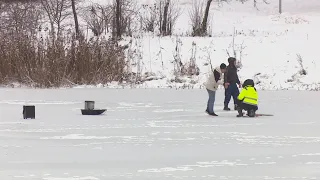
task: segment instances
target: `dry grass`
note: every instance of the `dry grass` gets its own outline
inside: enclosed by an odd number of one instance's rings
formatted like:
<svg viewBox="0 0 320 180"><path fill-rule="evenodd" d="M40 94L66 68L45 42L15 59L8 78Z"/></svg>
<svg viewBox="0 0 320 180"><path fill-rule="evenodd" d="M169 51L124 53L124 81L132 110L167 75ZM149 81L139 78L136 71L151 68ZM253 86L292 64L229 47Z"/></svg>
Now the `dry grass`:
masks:
<svg viewBox="0 0 320 180"><path fill-rule="evenodd" d="M53 43L49 38L41 42L33 40L27 37L21 37L12 41L13 37L4 36L0 37L0 83L5 84L11 82L16 82L37 87L58 87L67 85L82 84L92 84L105 83L113 81L120 81L124 79L125 59L123 48L118 46L110 41L105 39L92 41L78 40L72 37L61 38Z"/></svg>
<svg viewBox="0 0 320 180"><path fill-rule="evenodd" d="M0 8L0 84L6 84L15 82L34 87L59 87L69 85L94 84L111 82L112 81L120 81L127 78L125 76L126 61L124 48L117 45L117 43L111 40L98 37L90 39L86 39L82 36L75 38L75 33L58 33L51 29L45 33L41 30L43 19L44 11L39 3L24 3L18 2L6 4Z"/></svg>

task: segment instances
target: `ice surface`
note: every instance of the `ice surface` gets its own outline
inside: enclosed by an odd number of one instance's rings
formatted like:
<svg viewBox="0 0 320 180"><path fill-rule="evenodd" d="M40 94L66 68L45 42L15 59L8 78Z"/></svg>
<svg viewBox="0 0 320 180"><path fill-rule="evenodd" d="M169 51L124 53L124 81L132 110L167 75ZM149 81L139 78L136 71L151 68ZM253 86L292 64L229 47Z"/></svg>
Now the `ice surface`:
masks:
<svg viewBox="0 0 320 180"><path fill-rule="evenodd" d="M318 101L320 94L316 92L290 91L260 91L260 113L273 113L274 117L244 118L235 118L236 112L222 112L223 96L222 90L217 93L216 112L220 117L210 117L204 113L207 96L206 90L138 89L92 89L37 90L27 89L0 89L0 178L6 180L18 179L35 180L120 180L131 179L135 180L174 179L195 180L210 179L249 180L278 179L291 180L316 179L320 177L320 124L318 120ZM84 105L84 100L96 100L96 108L108 108L106 114L102 116L82 116L80 110ZM22 104L36 104L36 120L22 120Z"/></svg>

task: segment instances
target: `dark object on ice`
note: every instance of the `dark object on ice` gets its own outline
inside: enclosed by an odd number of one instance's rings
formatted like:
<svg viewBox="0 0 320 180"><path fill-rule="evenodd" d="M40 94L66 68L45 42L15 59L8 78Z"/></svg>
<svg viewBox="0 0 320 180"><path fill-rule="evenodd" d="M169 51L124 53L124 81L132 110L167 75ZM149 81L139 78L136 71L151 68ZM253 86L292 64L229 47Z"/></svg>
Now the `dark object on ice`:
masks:
<svg viewBox="0 0 320 180"><path fill-rule="evenodd" d="M93 101L85 101L85 109L88 110L93 110L94 108L95 102Z"/></svg>
<svg viewBox="0 0 320 180"><path fill-rule="evenodd" d="M262 114L258 113L260 114L256 113L254 117L258 117L265 116L267 117L274 116L273 114ZM237 115L237 117L244 117L253 118L247 115L249 114L241 116Z"/></svg>
<svg viewBox="0 0 320 180"><path fill-rule="evenodd" d="M256 114L255 116L257 117L262 116L275 116L272 114Z"/></svg>
<svg viewBox="0 0 320 180"><path fill-rule="evenodd" d="M87 110L83 109L81 111L83 116L84 115L99 115L103 114L106 110L107 109L101 109Z"/></svg>
<svg viewBox="0 0 320 180"><path fill-rule="evenodd" d="M103 114L106 110L107 109L94 109L94 106L95 102L93 101L85 101L85 109L82 109L81 111L83 116L84 115L99 115Z"/></svg>
<svg viewBox="0 0 320 180"><path fill-rule="evenodd" d="M35 106L23 106L23 118L26 119L30 118L31 119L35 119Z"/></svg>

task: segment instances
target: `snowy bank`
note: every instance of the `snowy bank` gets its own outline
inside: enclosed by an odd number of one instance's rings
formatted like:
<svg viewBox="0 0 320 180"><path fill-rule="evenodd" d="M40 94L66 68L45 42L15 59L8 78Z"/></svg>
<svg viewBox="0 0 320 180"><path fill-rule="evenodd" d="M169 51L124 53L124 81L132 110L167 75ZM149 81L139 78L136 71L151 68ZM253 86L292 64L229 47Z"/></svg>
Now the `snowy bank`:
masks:
<svg viewBox="0 0 320 180"><path fill-rule="evenodd" d="M320 17L316 15L296 15L284 14L282 15L252 17L243 17L243 21L228 27L229 29L236 28L236 33L234 36L233 32L221 31L214 33L212 37L186 37L180 36L162 37L158 37L150 35L142 35L131 38L126 42L132 41L129 45L128 57L130 56L132 68L132 72L139 72L142 76L146 74L146 81L137 85L112 83L108 85L100 85L99 87L126 88L124 87L147 88L201 88L203 83L211 70L210 61L213 67L220 65L220 63L227 63L228 53L232 55L235 50L237 58L241 62L242 66L238 72L242 82L247 78L251 78L255 79L259 89L272 90L285 89L308 90L318 90L320 86L319 71L317 59L318 51L317 43L319 38L320 27L317 21ZM175 60L180 59L183 65L194 59L200 70L200 75L180 77L181 81L175 81Z"/></svg>
<svg viewBox="0 0 320 180"><path fill-rule="evenodd" d="M183 11L177 22L174 34L176 35L169 37L158 37L150 34L140 33L125 42L131 41L129 51L127 57L131 62L133 72L140 73L146 81L139 84L113 83L106 85L100 85L97 87L103 87L124 88L128 87L143 88L202 88L202 84L211 70L210 61L213 67L217 66L222 62L227 63L228 54L233 55L235 50L237 58L242 64L239 74L242 82L247 78L253 78L258 85L258 89L273 90L285 89L306 90L319 90L320 86L319 69L317 61L318 51L318 43L320 28L320 14L315 11L320 8L320 3L316 1L305 2L300 0L284 2L284 13L280 15L277 14L278 1L272 1L268 4L258 3L258 10L253 7L251 3L244 4L236 2L228 3L223 3L221 7L216 4L212 7L213 14L210 24L212 31L212 37L188 37L185 35L190 33L190 24L188 13L192 1L182 0L180 2L183 7ZM188 76L180 77L178 82L174 74L176 66L175 60L178 60L184 65L194 59L201 72L198 76ZM143 3L150 3L149 0Z"/></svg>

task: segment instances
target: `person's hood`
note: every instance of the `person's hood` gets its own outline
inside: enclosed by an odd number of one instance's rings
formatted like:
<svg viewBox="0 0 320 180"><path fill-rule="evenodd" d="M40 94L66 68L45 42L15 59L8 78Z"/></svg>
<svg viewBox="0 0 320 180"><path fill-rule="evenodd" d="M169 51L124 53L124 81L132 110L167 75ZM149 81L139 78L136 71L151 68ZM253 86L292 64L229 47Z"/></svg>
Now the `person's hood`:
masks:
<svg viewBox="0 0 320 180"><path fill-rule="evenodd" d="M254 87L254 85L255 85L253 80L251 79L246 79L243 84L242 86L245 87L251 87L249 86Z"/></svg>
<svg viewBox="0 0 320 180"><path fill-rule="evenodd" d="M216 67L215 70L219 72L221 75L222 72L220 68L221 67Z"/></svg>

